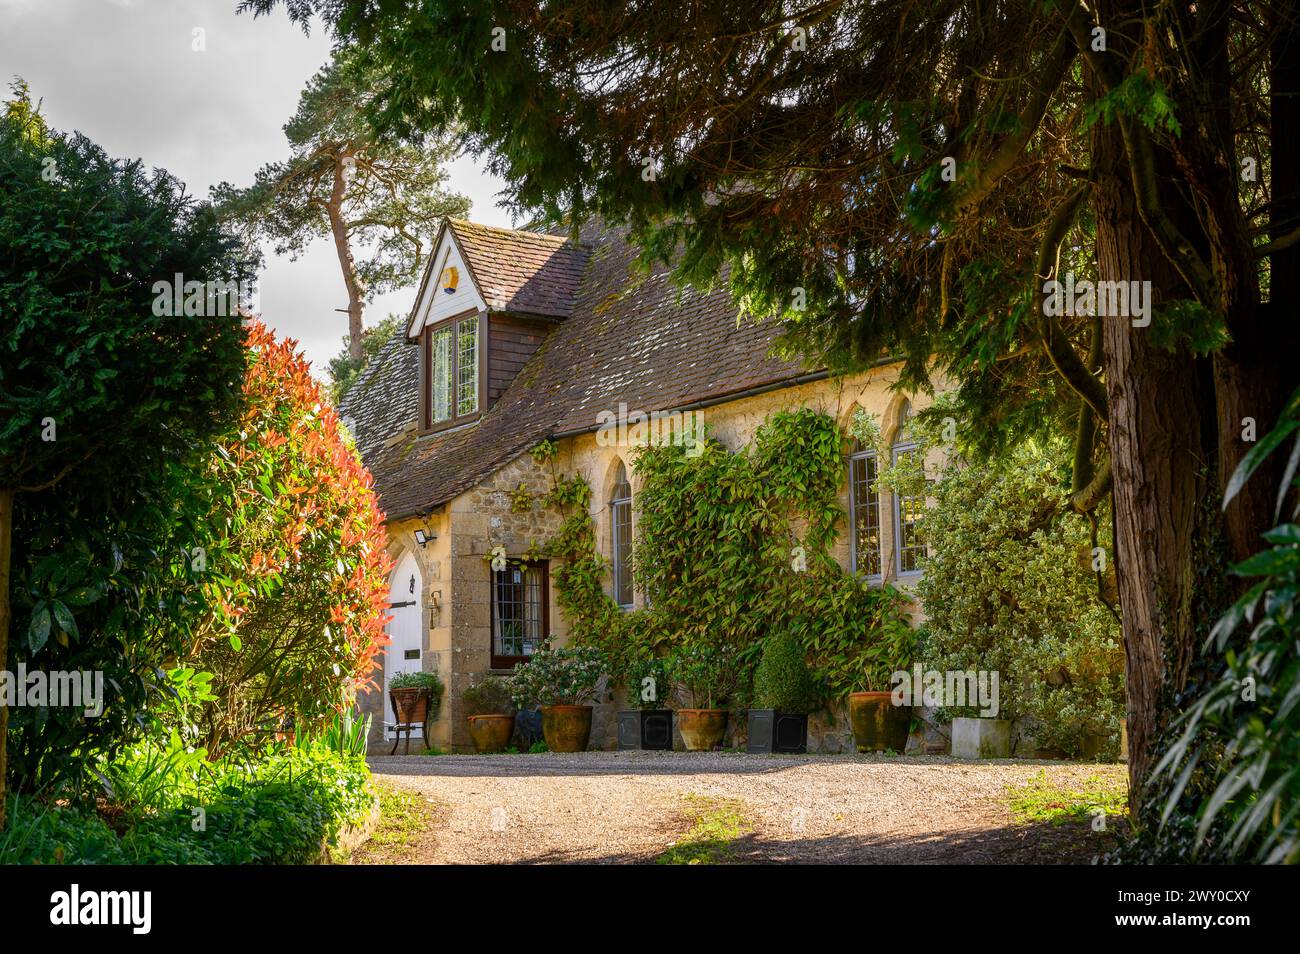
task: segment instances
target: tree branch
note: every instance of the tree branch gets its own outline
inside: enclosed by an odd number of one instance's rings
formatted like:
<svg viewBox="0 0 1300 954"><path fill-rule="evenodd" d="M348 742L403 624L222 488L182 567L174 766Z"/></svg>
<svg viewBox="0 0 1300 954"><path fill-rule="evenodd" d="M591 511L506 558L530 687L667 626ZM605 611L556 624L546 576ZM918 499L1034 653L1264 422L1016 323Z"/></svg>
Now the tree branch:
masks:
<svg viewBox="0 0 1300 954"><path fill-rule="evenodd" d="M1193 245L1166 214L1159 198L1155 157L1149 133L1131 117L1120 111L1117 117L1128 160L1131 181L1140 216L1166 257L1179 273L1199 302L1212 310L1217 310L1219 304L1213 272ZM1124 81L1103 54L1092 49L1093 22L1087 11L1076 5L1066 16L1067 25L1079 49L1108 94Z"/></svg>
<svg viewBox="0 0 1300 954"><path fill-rule="evenodd" d="M81 458L66 465L52 478L40 484L28 485L22 485L11 488L14 493L33 493L51 489L71 472L82 465L100 449L103 443L97 443L90 448Z"/></svg>
<svg viewBox="0 0 1300 954"><path fill-rule="evenodd" d="M1297 229L1279 238L1254 249L1254 257L1263 258L1285 250L1300 242L1300 229Z"/></svg>
<svg viewBox="0 0 1300 954"><path fill-rule="evenodd" d="M1109 419L1105 387L1077 354L1055 317L1047 315L1040 307L1039 333L1045 352L1057 372L1103 422ZM1059 248L1091 187L1089 183L1083 183L1068 195L1052 216L1041 242L1035 272L1035 282L1045 281L1056 276L1059 268ZM1034 288L1035 301L1041 293L1041 288Z"/></svg>
<svg viewBox="0 0 1300 954"><path fill-rule="evenodd" d="M974 177L965 181L953 194L953 211L959 215L980 202L991 193L999 180L1013 168L1022 155L1045 115L1052 96L1064 77L1077 52L1069 32L1064 31L1047 56L1024 112L1020 117L1017 130L1006 137L986 161L976 166Z"/></svg>
<svg viewBox="0 0 1300 954"><path fill-rule="evenodd" d="M1070 504L1076 511L1086 514L1094 510L1110 491L1112 483L1112 464L1110 456L1106 455L1098 467L1091 481L1084 487L1070 496Z"/></svg>
<svg viewBox="0 0 1300 954"><path fill-rule="evenodd" d="M1077 493L1095 477L1095 469L1092 461L1097 429L1097 419L1090 407L1085 401L1080 399L1076 432L1072 481L1072 493ZM1103 330L1101 318L1093 318L1092 336L1085 366L1095 375L1100 368L1103 355Z"/></svg>

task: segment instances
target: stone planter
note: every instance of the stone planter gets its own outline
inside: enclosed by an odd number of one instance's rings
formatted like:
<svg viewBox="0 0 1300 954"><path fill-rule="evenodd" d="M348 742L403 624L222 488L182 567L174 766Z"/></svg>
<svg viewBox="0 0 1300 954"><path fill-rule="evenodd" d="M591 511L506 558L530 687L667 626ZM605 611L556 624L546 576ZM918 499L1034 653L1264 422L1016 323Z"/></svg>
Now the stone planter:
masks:
<svg viewBox="0 0 1300 954"><path fill-rule="evenodd" d="M469 731L475 747L476 752L483 754L500 753L508 746L514 729L514 716L507 714L481 714L467 717Z"/></svg>
<svg viewBox="0 0 1300 954"><path fill-rule="evenodd" d="M586 751L590 737L593 709L590 705L558 705L541 707L543 736L550 751L569 753Z"/></svg>
<svg viewBox="0 0 1300 954"><path fill-rule="evenodd" d="M877 752L891 750L900 754L905 752L911 715L911 706L894 706L891 692L856 692L849 695L850 720L852 727L855 745L859 752Z"/></svg>
<svg viewBox="0 0 1300 954"><path fill-rule="evenodd" d="M975 759L1001 759L1010 758L1012 721L1008 720L976 718L955 718L952 723L951 753L954 758Z"/></svg>
<svg viewBox="0 0 1300 954"><path fill-rule="evenodd" d="M804 714L783 712L771 709L750 709L748 713L748 725L746 751L750 753L777 753L802 754L807 751L808 731L808 716Z"/></svg>
<svg viewBox="0 0 1300 954"><path fill-rule="evenodd" d="M678 709L678 725L687 751L712 751L722 740L726 729L727 709Z"/></svg>
<svg viewBox="0 0 1300 954"><path fill-rule="evenodd" d="M672 709L645 709L643 710L622 710L617 713L618 736L617 745L618 750L671 750L673 741L672 728Z"/></svg>

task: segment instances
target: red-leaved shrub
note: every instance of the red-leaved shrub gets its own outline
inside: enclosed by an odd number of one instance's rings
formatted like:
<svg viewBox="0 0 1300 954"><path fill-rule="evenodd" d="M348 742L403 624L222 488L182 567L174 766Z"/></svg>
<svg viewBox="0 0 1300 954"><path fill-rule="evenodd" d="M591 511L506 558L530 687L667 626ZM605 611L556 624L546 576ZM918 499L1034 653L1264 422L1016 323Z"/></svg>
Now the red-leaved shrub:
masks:
<svg viewBox="0 0 1300 954"><path fill-rule="evenodd" d="M372 685L379 652L386 641L389 560L383 523L370 478L293 340L280 341L258 320L248 327L249 364L244 389L246 405L237 431L222 442L213 458L213 544L191 557L207 565L194 567L219 610L200 631L186 664L214 674L212 693L198 722L210 756L251 735L283 731L290 724L310 727L353 701L358 690Z"/></svg>

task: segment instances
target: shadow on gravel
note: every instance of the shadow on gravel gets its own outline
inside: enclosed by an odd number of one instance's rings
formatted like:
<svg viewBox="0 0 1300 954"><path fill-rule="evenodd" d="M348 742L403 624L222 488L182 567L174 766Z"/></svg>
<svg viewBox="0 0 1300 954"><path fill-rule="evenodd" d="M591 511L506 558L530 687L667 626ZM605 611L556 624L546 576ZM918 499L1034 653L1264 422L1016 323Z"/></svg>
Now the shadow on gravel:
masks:
<svg viewBox="0 0 1300 954"><path fill-rule="evenodd" d="M1095 833L1087 823L1072 822L1058 825L1043 823L977 831L901 837L833 837L770 841L752 832L727 842L725 864L1021 864L1030 865L1091 864L1093 859L1117 846L1116 832ZM588 864L654 864L655 858L644 854L614 853L598 857L569 857L567 852L552 851L520 859L517 864L583 863Z"/></svg>

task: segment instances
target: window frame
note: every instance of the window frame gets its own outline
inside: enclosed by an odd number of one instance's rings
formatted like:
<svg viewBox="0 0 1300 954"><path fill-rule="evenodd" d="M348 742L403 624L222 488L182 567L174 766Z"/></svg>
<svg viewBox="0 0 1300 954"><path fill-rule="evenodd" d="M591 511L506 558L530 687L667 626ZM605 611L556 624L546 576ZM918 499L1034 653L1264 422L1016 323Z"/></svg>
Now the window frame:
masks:
<svg viewBox="0 0 1300 954"><path fill-rule="evenodd" d="M904 495L895 491L891 493L892 503L894 550L894 570L897 578L908 580L920 578L924 573L922 568L903 570L903 529L902 510L904 497L910 502L919 499L924 502L925 496L918 498L913 495ZM891 463L896 465L901 454L920 452L918 444L910 439L894 443L891 449ZM928 556L928 545L921 543L919 549ZM917 550L917 546L911 546L908 550ZM920 521L913 521L914 525Z"/></svg>
<svg viewBox="0 0 1300 954"><path fill-rule="evenodd" d="M528 560L516 558L507 560L507 566L505 571L489 570L489 601L490 613L489 636L490 668L494 670L509 670L531 659L531 655L498 655L497 627L498 621L497 594L497 574L515 569L539 568L541 572L539 599L540 603L540 632L537 638L538 647L548 637L550 628L549 613L549 560Z"/></svg>
<svg viewBox="0 0 1300 954"><path fill-rule="evenodd" d="M635 582L632 571L631 560L633 545L633 530L632 515L633 495L625 464L619 463L622 481L616 480L609 500L612 585L612 597L622 610L627 611L634 608L635 598ZM619 510L626 507L627 542L625 555L619 545ZM627 593L620 592L620 562L625 562L628 580ZM615 497L614 494L622 484L627 486L627 497Z"/></svg>
<svg viewBox="0 0 1300 954"><path fill-rule="evenodd" d="M873 448L863 447L850 453L848 460L849 501L850 521L850 564L853 575L861 575L868 583L883 583L885 564L882 495L877 483L879 475L879 453ZM868 481L868 486L875 495L876 531L878 539L877 556L879 571L874 573L861 573L859 566L858 523L858 508L855 475L855 464L862 461L864 466L867 459L875 463L876 472L872 480Z"/></svg>
<svg viewBox="0 0 1300 954"><path fill-rule="evenodd" d="M475 308L453 315L427 326L421 331L420 418L420 430L422 434L434 433L475 421L481 416L486 405L487 345L485 313ZM470 319L475 320L476 376L476 410L466 414L458 414L460 366L460 325ZM444 421L433 421L434 403L433 386L434 376L432 341L435 332L450 328L451 336L449 379L450 385L449 404L450 416Z"/></svg>

